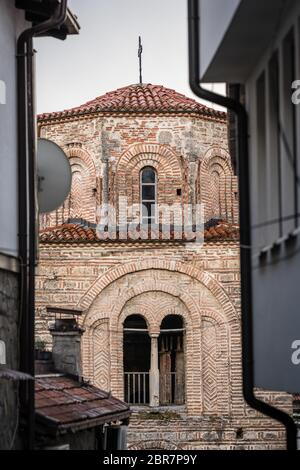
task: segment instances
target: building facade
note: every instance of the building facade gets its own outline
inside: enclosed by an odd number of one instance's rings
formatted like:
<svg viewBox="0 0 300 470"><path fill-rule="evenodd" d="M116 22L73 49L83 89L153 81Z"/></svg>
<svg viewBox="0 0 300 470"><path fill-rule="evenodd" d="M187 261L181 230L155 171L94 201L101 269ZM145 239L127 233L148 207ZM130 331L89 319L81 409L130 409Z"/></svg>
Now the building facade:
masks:
<svg viewBox="0 0 300 470"><path fill-rule="evenodd" d="M197 13L199 27L198 42L200 53L195 55L197 63L200 54L198 82L225 81L233 91L232 97L244 106L247 123L247 135L236 136L249 154L249 170L246 177L249 182L249 193L245 198L250 200L249 229L244 227L251 237L251 249L248 253L253 296L249 296L253 321L253 355L254 363L253 380L256 387L280 390L300 394L300 339L299 335L300 323L298 311L299 295L298 285L299 261L299 221L300 109L299 105L300 49L300 6L297 0L280 1L234 0L227 1L220 15L218 0L188 0L190 9ZM254 21L257 27L252 27Z"/></svg>
<svg viewBox="0 0 300 470"><path fill-rule="evenodd" d="M30 237L28 233L29 219L27 212L22 213L20 199L26 194L23 200L27 199L29 188L27 174L29 161L34 155L34 150L30 149L28 135L34 135L34 118L30 119L29 115L33 114L33 84L28 77L35 77L32 62L33 53L29 54L32 39L34 35L33 24L37 26L54 16L57 20L57 11L63 7L67 8L66 3L55 0L46 1L2 0L0 6L0 136L1 143L0 152L0 215L1 219L0 250L0 449L7 450L31 447L33 431L34 412L33 405L33 381L32 372L34 368L33 359L30 364L27 358L33 350L34 345L30 348L29 335L24 334L24 326L29 319L33 324L34 308L29 312L20 304L28 290L28 241ZM47 31L46 25L42 34L63 38L78 31L78 25L70 10L58 25L52 22L52 31ZM23 254L20 248L20 239L26 240ZM19 168L22 160L23 169ZM24 140L19 137L22 133Z"/></svg>
<svg viewBox="0 0 300 470"><path fill-rule="evenodd" d="M64 149L70 161L73 176L71 192L64 205L54 212L41 217L38 277L36 281L36 337L51 346L51 338L47 330L54 318L47 307L80 309L84 311L80 321L84 331L82 339L82 365L84 378L100 388L129 403L133 411L128 432L129 449L285 448L285 434L282 426L256 413L245 405L242 394L241 368L238 189L229 154L226 115L211 109L162 86L140 84L121 88L71 110L41 115L39 119L39 136L52 140ZM191 207L192 215L200 203L204 206L203 244L179 236L174 218L168 236L163 231L162 215L149 210L151 204L157 207ZM126 198L126 214L130 223L135 217L137 208L142 202L147 210L138 213L140 235L130 233L128 225L121 227L122 198ZM101 213L108 205L113 205L119 218L113 236L104 225L99 228ZM291 403L285 395L264 392L263 396L289 411ZM156 224L153 236L147 228L152 221Z"/></svg>

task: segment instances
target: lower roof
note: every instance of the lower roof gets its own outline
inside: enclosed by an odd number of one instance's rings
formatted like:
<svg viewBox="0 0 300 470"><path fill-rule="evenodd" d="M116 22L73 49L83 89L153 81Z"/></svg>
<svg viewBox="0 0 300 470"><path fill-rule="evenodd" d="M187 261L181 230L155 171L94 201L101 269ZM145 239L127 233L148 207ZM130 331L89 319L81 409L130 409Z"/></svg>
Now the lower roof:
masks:
<svg viewBox="0 0 300 470"><path fill-rule="evenodd" d="M36 421L45 428L45 433L58 433L68 431L77 431L82 429L86 429L117 421L121 421L128 418L131 412L127 404L92 385L85 382L81 382L77 379L63 374L51 374L43 376L37 376L35 380L35 409Z"/></svg>
<svg viewBox="0 0 300 470"><path fill-rule="evenodd" d="M122 238L121 232L117 228L116 238L105 236L109 233L104 230L100 232L96 228L96 224L92 224L86 221L82 220L82 222L72 223L67 223L57 226L45 228L40 231L40 243L66 243L70 244L83 243L100 243L104 245L110 242L136 242L140 241L147 242L185 242L190 241L179 235L171 226L169 239L164 237L160 225L155 234L148 237L147 230L140 229L141 238L139 239L130 236L130 231L126 231L128 235L126 239ZM204 242L237 242L239 239L239 226L219 219L212 219L204 224ZM134 230L133 235L137 234Z"/></svg>

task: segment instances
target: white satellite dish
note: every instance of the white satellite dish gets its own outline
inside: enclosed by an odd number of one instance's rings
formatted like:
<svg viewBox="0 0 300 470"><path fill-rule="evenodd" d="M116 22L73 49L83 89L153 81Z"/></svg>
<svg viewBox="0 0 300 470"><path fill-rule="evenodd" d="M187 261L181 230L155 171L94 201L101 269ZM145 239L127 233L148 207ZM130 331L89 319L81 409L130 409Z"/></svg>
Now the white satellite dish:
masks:
<svg viewBox="0 0 300 470"><path fill-rule="evenodd" d="M54 142L43 138L38 139L37 152L37 165L38 187L38 193L39 211L43 213L50 212L58 208L64 201L70 192L72 176L70 163L63 150Z"/></svg>

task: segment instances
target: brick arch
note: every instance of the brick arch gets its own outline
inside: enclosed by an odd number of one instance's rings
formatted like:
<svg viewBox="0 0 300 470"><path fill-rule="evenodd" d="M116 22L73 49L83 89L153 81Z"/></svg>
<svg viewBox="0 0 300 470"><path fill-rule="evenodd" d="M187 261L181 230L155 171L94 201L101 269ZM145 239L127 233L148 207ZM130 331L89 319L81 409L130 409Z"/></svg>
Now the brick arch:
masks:
<svg viewBox="0 0 300 470"><path fill-rule="evenodd" d="M85 315L83 326L86 330L83 340L83 350L84 374L86 378L97 382L98 378L91 375L92 366L95 362L92 352L93 335L95 331L94 325L104 316L109 324L109 328L111 341L109 354L111 375L110 382L112 392L122 399L123 395L123 321L129 314L136 313L144 314L148 322L150 334L159 334L162 318L168 314L173 313L180 314L184 320L186 329L186 343L189 353L186 359L186 366L187 382L189 386L186 397L186 404L188 413L225 414L231 412L228 408L230 389L230 381L227 374L229 362L229 349L235 349L239 342L239 336L237 316L230 315L229 305L226 301L225 310L220 303L220 308L203 308L196 300L185 291L174 286L172 279L162 281L157 278L146 282L142 279L128 288L124 288L118 294L117 299L108 310L100 307L103 301L98 305L91 302L89 311ZM137 305L131 306L130 301L151 292L157 296L160 292L168 294L172 297L177 299L175 304L171 299L167 301L165 297L161 299L162 311L154 309L150 302L146 303L143 308L137 311ZM202 322L207 320L213 322L216 329L215 338L204 337L206 357L204 356L205 364L202 363ZM112 288L115 281L129 274L140 272L132 267L112 277L112 271L108 272L108 285ZM189 269L175 269L177 263L171 262L172 271L183 272L191 277L196 277L192 266L184 266ZM215 388L208 388L203 382L203 370L209 382L215 380ZM141 263L138 268L152 270L154 267L152 259L150 264ZM208 285L211 294L216 296L216 286L208 283L209 278L204 284ZM212 352L218 365L210 359L210 348L216 349L215 343L218 343L218 351ZM102 277L102 288L96 298L102 293L101 300L105 298L105 283ZM154 266L165 271L167 267L163 260ZM203 408L210 400L214 400L214 407ZM179 299L182 303L182 309L178 303ZM211 369L215 375L211 377ZM223 404L215 406L215 402ZM218 378L216 383L216 368ZM125 287L127 282L122 282Z"/></svg>
<svg viewBox="0 0 300 470"><path fill-rule="evenodd" d="M186 326L186 320L185 315L182 315L183 309L187 309L183 303L181 307L174 306L171 301L169 302L164 302L164 305L160 304L159 312L158 310L153 308L153 306L148 304L146 305L138 305L138 307L134 306L126 305L122 311L122 316L120 320L123 324L127 317L133 314L138 314L142 316L146 321L149 333L153 331L158 332L161 324L164 318L169 315L176 315L182 317L185 328ZM152 291L156 293L160 290L156 288L156 289ZM166 292L165 288L162 292ZM137 296L131 298L137 298ZM202 309L201 314L202 316Z"/></svg>
<svg viewBox="0 0 300 470"><path fill-rule="evenodd" d="M215 160L215 159L223 166L225 171L226 171L226 174L232 174L233 172L232 170L230 154L225 149L221 147L213 146L205 153L203 157L199 163L199 170L202 171L209 171L209 169L211 165Z"/></svg>
<svg viewBox="0 0 300 470"><path fill-rule="evenodd" d="M140 203L140 170L145 166L151 166L155 168L157 172L158 182L158 203L163 204L173 204L176 197L176 189L182 189L182 195L176 202L185 201L187 197L187 190L184 175L184 166L181 158L169 145L157 144L140 144L132 144L121 156L117 164L115 176L115 187L110 199L113 204L117 207L118 197L123 196L127 197L129 205Z"/></svg>
<svg viewBox="0 0 300 470"><path fill-rule="evenodd" d="M178 444L176 444L170 441L162 440L158 440L160 441L140 441L131 445L128 446L128 450L180 450L183 448Z"/></svg>
<svg viewBox="0 0 300 470"><path fill-rule="evenodd" d="M69 159L77 158L78 159L85 164L91 176L97 177L96 176L96 168L92 158L88 151L85 149L80 145L74 145L70 144L66 146L64 146L64 150Z"/></svg>
<svg viewBox="0 0 300 470"><path fill-rule="evenodd" d="M92 222L95 222L96 212L96 199L93 190L97 186L96 173L96 169L93 161L89 153L85 149L78 145L73 145L69 144L66 149L67 154L72 168L74 177L69 200L65 202L69 205L70 212L69 217L82 218Z"/></svg>
<svg viewBox="0 0 300 470"><path fill-rule="evenodd" d="M150 326L154 321L154 313L152 308L148 305L139 305L138 308L135 306L127 306L122 313L123 313L122 318L122 324L124 324L125 320L131 315L132 315L136 314L141 316L145 321L147 325L148 331L150 331Z"/></svg>
<svg viewBox="0 0 300 470"><path fill-rule="evenodd" d="M235 321L239 319L237 312L226 292L217 280L215 280L211 274L205 271L201 271L194 266L182 262L157 259L151 259L147 260L137 261L120 265L111 269L97 278L79 301L77 306L87 311L97 296L108 286L114 281L130 273L138 272L151 269L165 270L185 274L197 280L206 287L210 291L220 304L225 315L228 321Z"/></svg>
<svg viewBox="0 0 300 470"><path fill-rule="evenodd" d="M117 172L124 172L128 166L132 166L132 161L136 163L144 159L143 155L155 155L159 162L163 164L167 164L170 171L173 176L181 176L182 172L182 165L177 155L173 149L169 145L157 144L133 144L122 154L118 162L117 167Z"/></svg>
<svg viewBox="0 0 300 470"><path fill-rule="evenodd" d="M201 357L197 354L197 350L200 339L200 329L201 317L199 308L192 298L182 292L180 293L167 282L153 282L147 283L141 282L133 289L129 290L121 297L119 302L115 304L111 314L111 328L115 337L114 346L111 350L111 360L112 368L117 373L112 377L111 386L113 393L123 398L124 385L123 380L123 326L124 320L128 314L130 306L130 301L140 298L142 299L144 294L155 293L156 297L162 294L167 294L171 297L168 300L169 305L164 306L169 310L172 303L172 298L178 298L182 301L181 315L185 322L186 326L186 343L189 349L189 355L186 359L186 372L187 382L195 383L186 399L186 405L189 410L193 410L195 397L196 384L201 383ZM149 326L148 330L150 335L155 334L160 335L160 322L161 316L155 311L150 306L149 310L152 316L147 317ZM193 315L190 311L187 302L191 306L194 302L193 309ZM143 312L148 310L146 305Z"/></svg>
<svg viewBox="0 0 300 470"><path fill-rule="evenodd" d="M186 308L186 310L183 309L182 314L189 328L200 328L200 311L198 306L194 300L189 294L179 291L178 288L167 282L164 283L154 280L146 285L142 282L136 285L130 290L126 291L123 295L119 297L118 301L114 306L110 320L112 329L118 328L123 321L120 318L121 313L128 302L132 299L146 293L153 292L157 293L162 292L168 294L173 297L180 299L183 304ZM159 329L161 317L157 311L158 315L153 314L149 320L149 328L153 331L159 332Z"/></svg>
<svg viewBox="0 0 300 470"><path fill-rule="evenodd" d="M222 359L219 365L218 395L223 408L213 409L214 414L223 414L228 411L228 398L224 399L231 393L229 382L225 377L224 370L228 370L228 349L231 342L231 327L227 327L226 318L223 314L212 309L203 309L194 299L189 297L185 292L179 292L175 289L170 279L170 283L155 281L146 283L142 281L132 288L127 289L110 311L106 313L110 320L110 329L114 344L110 351L111 369L114 373L111 378L111 389L118 397L123 398L123 351L122 347L123 335L123 321L128 314L137 313L137 306L130 307L131 300L149 292L153 292L157 295L161 292L166 293L181 300L183 304L182 308L177 305L175 310L172 301L167 304L163 299L163 307L162 312L156 311L154 320L152 306L147 305L141 311L146 315L150 313L152 317L149 322L149 334L159 334L161 321L164 316L171 313L177 313L184 319L186 330L186 343L189 354L186 358L186 366L187 382L190 386L186 396L186 404L188 413L200 413L204 411L202 407L208 394L208 402L211 397L203 384L202 373L203 368L201 352L201 343L202 333L201 324L203 318L210 318L223 329L218 336L219 349ZM95 314L83 326L89 330L99 318L96 305L94 309ZM89 364L93 363L94 359L90 356L85 359ZM208 369L210 371L210 362Z"/></svg>
<svg viewBox="0 0 300 470"><path fill-rule="evenodd" d="M214 146L208 150L199 163L197 175L196 188L196 199L198 203L204 204L205 218L207 220L211 218L220 218L225 219L231 222L237 222L238 209L234 194L237 190L237 179L233 173L230 155L224 148Z"/></svg>
<svg viewBox="0 0 300 470"><path fill-rule="evenodd" d="M184 328L186 328L186 322L184 316L182 315L182 311L180 308L171 306L165 306L164 308L160 309L159 314L159 315L157 318L157 323L159 323L159 327L161 328L162 321L168 316L171 315L173 315L181 317L183 321Z"/></svg>
<svg viewBox="0 0 300 470"><path fill-rule="evenodd" d="M96 222L96 199L93 190L97 185L96 169L91 156L79 143L62 146L68 158L71 166L72 176L72 183L70 193L62 205L56 210L48 214L42 215L41 220L41 227L43 228L48 226L61 225L71 218L83 218L92 222Z"/></svg>
<svg viewBox="0 0 300 470"><path fill-rule="evenodd" d="M173 286L171 282L158 282L154 281L145 283L142 281L130 289L125 289L123 294L106 314L109 318L110 326L111 345L110 350L111 390L113 394L122 399L124 394L123 371L123 323L128 313L133 311L128 309L128 305L132 299L149 292L162 293L181 299L183 306L180 312L185 321L186 327L186 343L189 350L189 354L186 358L186 367L187 383L189 383L190 390L186 397L186 404L187 408L190 413L201 413L201 401L199 401L199 396L201 380L201 357L199 354L199 350L201 343L201 329L200 331L201 317L199 307L192 297L184 292L180 292ZM98 311L98 307L94 304L94 308L86 317L83 325L85 332L83 339L83 347L84 377L97 383L98 378L89 374L95 361L92 352L91 342L93 342L91 331L95 331L94 326L99 321L99 317L104 313ZM147 317L149 325L149 334L160 334L160 320ZM146 306L143 312L147 312ZM136 311L136 306L134 306L134 311Z"/></svg>

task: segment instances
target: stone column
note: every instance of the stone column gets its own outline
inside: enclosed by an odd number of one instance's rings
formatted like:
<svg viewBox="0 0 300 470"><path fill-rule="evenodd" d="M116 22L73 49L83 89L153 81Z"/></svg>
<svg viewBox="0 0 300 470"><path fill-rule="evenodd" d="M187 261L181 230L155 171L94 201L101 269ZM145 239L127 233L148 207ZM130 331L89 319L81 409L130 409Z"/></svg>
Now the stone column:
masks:
<svg viewBox="0 0 300 470"><path fill-rule="evenodd" d="M150 334L151 340L151 355L150 374L149 378L150 406L159 406L159 379L158 356L158 338L159 334Z"/></svg>

